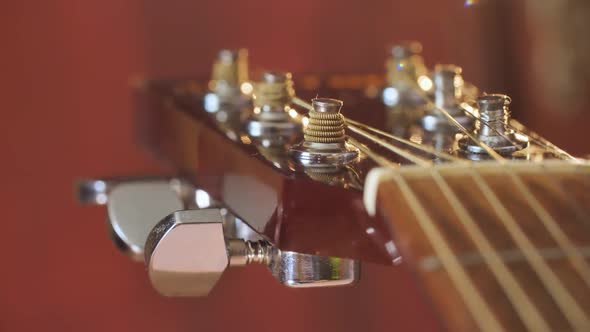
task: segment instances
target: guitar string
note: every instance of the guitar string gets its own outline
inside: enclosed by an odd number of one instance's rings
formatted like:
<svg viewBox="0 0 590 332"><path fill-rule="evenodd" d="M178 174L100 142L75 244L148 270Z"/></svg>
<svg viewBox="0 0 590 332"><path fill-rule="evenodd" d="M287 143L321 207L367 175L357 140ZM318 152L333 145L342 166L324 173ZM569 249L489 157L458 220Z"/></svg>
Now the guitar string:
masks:
<svg viewBox="0 0 590 332"><path fill-rule="evenodd" d="M580 207L580 205L577 201L564 186L564 184L556 178L548 176L545 176L545 178L552 182L554 186L559 191L560 195L565 197L571 208L575 210L576 217L580 223L590 225L590 215L588 211L584 208ZM542 164L541 166L545 173L549 173L551 171L546 165ZM578 169L578 165L574 169L577 173Z"/></svg>
<svg viewBox="0 0 590 332"><path fill-rule="evenodd" d="M562 311L574 327L590 327L590 322L585 314L560 280L538 254L529 239L522 231L516 222L505 209L505 208L495 195L492 190L482 177L479 175L474 177L479 186L482 191L486 188L485 195L490 202L494 201L498 212L502 211L501 218L505 226L509 231L521 249L526 249L525 256L536 270L540 277L544 282L545 286L556 300ZM515 183L537 215L541 218L544 225L552 237L556 238L559 245L568 253L575 255L570 257L579 273L586 273L586 268L587 264L583 259L580 263L579 254L570 247L571 241L558 229L551 218L517 176L508 168L509 174ZM416 91L429 103L441 112L465 134L467 134L467 130L461 125L444 109L435 105L426 94ZM497 154L489 154L502 165L506 164L506 160ZM544 275L539 272L544 271L549 275ZM473 173L477 174L476 170L472 169ZM485 143L480 145L484 147ZM534 251L528 254L530 250Z"/></svg>
<svg viewBox="0 0 590 332"><path fill-rule="evenodd" d="M521 123L515 119L510 119L509 125L511 128L521 132L526 132L526 135L532 138L541 145L547 147L551 148L555 151L571 160L575 162L580 162L580 160L557 146L551 142L535 132L527 128Z"/></svg>
<svg viewBox="0 0 590 332"><path fill-rule="evenodd" d="M558 244L564 252L578 273L590 288L590 266L577 250L575 246L568 237L561 229L554 219L540 203L518 175L509 171L508 174L516 185L519 190L523 195L528 204L533 210L545 227L551 236ZM507 136L489 125L487 122L477 117L469 112L464 108L465 113L484 123L484 125L501 135L505 139L514 144ZM570 204L576 204L569 195L566 198ZM506 171L506 168L502 170Z"/></svg>
<svg viewBox="0 0 590 332"><path fill-rule="evenodd" d="M493 313L490 307L483 299L465 270L461 265L457 257L453 252L430 216L426 214L425 209L419 201L410 187L399 173L393 172L392 174L407 202L417 218L418 223L428 239L437 255L440 259L455 287L462 298L475 321L481 331L502 331L504 330Z"/></svg>
<svg viewBox="0 0 590 332"><path fill-rule="evenodd" d="M546 322L527 296L512 273L505 265L500 257L481 230L469 214L461 204L450 188L434 168L430 168L435 180L447 197L451 205L467 230L469 235L473 238L476 246L484 258L515 309L523 322L530 331L551 331ZM360 150L365 153L382 166L391 167L390 163L387 159L374 154L368 147ZM359 142L357 146L361 146Z"/></svg>
<svg viewBox="0 0 590 332"><path fill-rule="evenodd" d="M563 231L559 227L553 218L543 207L518 176L509 167L501 170L508 171L509 175L519 190L523 195L528 204L539 218L549 233L563 250L567 253L568 258L574 267L587 285L590 286L590 266L579 253L571 241ZM425 100L450 119L453 117L443 108L435 105L426 94L416 90ZM479 119L489 128L495 131L513 144L508 137L491 126L483 120ZM463 133L467 133L466 129L457 122L456 125ZM498 162L505 163L505 159L500 160L493 156ZM473 115L465 109L465 114Z"/></svg>
<svg viewBox="0 0 590 332"><path fill-rule="evenodd" d="M373 160L379 165L383 167L396 168L400 165L393 162L392 162L386 158L374 152L369 148L363 144L351 137L348 137L349 142L359 149L359 150Z"/></svg>
<svg viewBox="0 0 590 332"><path fill-rule="evenodd" d="M533 210L542 223L549 232L553 238L567 255L568 258L572 264L584 281L590 288L590 266L578 251L572 242L559 226L555 220L539 202L536 198L526 186L522 180L514 172L510 172L509 174L531 207L533 207Z"/></svg>
<svg viewBox="0 0 590 332"><path fill-rule="evenodd" d="M528 137L529 141L533 142L549 151L550 151L568 159L579 162L579 160L549 141L523 125L515 119L510 119L510 122L507 124L507 128L513 130L518 133L520 133ZM474 103L476 100L471 100L460 103L459 105L466 115L479 121L511 143L514 146L518 146L510 138L496 129L489 126L487 122L470 110L474 108L468 102Z"/></svg>
<svg viewBox="0 0 590 332"><path fill-rule="evenodd" d="M374 142L393 152L414 163L423 167L428 167L432 165L432 161L415 156L410 152L397 147L382 140L378 140ZM366 138L371 139L372 135L369 134L353 126L348 126L348 129Z"/></svg>
<svg viewBox="0 0 590 332"><path fill-rule="evenodd" d="M431 161L422 158L410 152L397 147L382 140L376 139L369 134L363 131L353 127L347 126L350 130L380 145L393 152L414 163L418 165L426 167L431 165ZM309 110L313 110L313 106L310 104L295 96L292 100L294 104L296 104Z"/></svg>
<svg viewBox="0 0 590 332"><path fill-rule="evenodd" d="M563 232L559 228L555 222L546 211L534 197L522 182L515 174L511 173L510 175L517 184L520 191L522 191L526 199L529 204L540 218L544 218L543 220L551 234L558 242L563 251L565 252L568 259L570 259L585 282L588 282L589 279L586 277L590 275L590 268L582 256L578 253L577 249L567 238ZM575 203L569 195L566 195L570 203L575 205ZM374 130L378 132L380 130Z"/></svg>
<svg viewBox="0 0 590 332"><path fill-rule="evenodd" d="M507 230L539 278L556 302L563 314L573 327L578 331L583 331L590 327L590 322L583 311L578 304L569 293L562 281L558 278L540 255L525 233L521 230L513 216L506 209L496 195L483 178L474 168L470 168L473 177L478 187L493 207Z"/></svg>
<svg viewBox="0 0 590 332"><path fill-rule="evenodd" d="M486 144L477 138L471 133L454 118L448 111L443 108L438 106L427 96L425 92L418 88L418 89L414 88L415 92L422 97L425 102L427 102L428 108L436 110L445 116L449 122L455 126L465 135L475 142L479 146L485 150L491 157L500 162L503 162L505 159L499 154L494 150Z"/></svg>
<svg viewBox="0 0 590 332"><path fill-rule="evenodd" d="M524 256L539 273L541 269L551 274L546 277L539 275L544 281L545 286L556 299L560 305L560 308L573 325L580 319L587 321L585 315L578 306L559 279L552 272L546 264L532 253ZM422 97L434 108L447 117L449 121L457 127L466 135L488 152L488 154L501 164L505 164L505 159L488 146L473 136L444 109L435 105L430 100L424 93ZM501 213L504 225L511 231L512 236L516 235L520 239L519 235L523 235L519 233L514 233L514 230L521 232L516 221L510 218L506 219L506 216L511 217L508 213ZM490 187L485 195L490 203L494 202L496 210L502 211L504 208L499 200L493 198L494 194ZM524 240L515 241L522 249L527 248L529 249L534 248L524 234ZM474 176L481 190L485 190L482 185L487 186L487 184L480 176ZM576 308L573 313L567 312L567 306ZM546 282L548 279L557 284L553 284ZM532 258L538 260L531 261ZM473 173L477 175L477 171Z"/></svg>
<svg viewBox="0 0 590 332"><path fill-rule="evenodd" d="M437 169L431 168L431 175L445 196L476 247L482 256L506 294L520 318L529 331L550 331L550 327L538 310L533 304L515 277L513 273L506 265L496 250L478 225L443 177Z"/></svg>
<svg viewBox="0 0 590 332"><path fill-rule="evenodd" d="M459 201L450 188L434 168L430 168L436 181L447 196L449 201L466 228L469 234L473 239L476 246L486 261L499 283L503 288L505 293L510 300L524 324L532 331L551 331L543 318L528 298L513 275L504 263L481 230ZM392 167L391 163L387 159L377 155L366 147L360 150L373 158L380 166ZM360 146L363 146L355 140L350 138ZM394 163L393 167L398 167Z"/></svg>
<svg viewBox="0 0 590 332"><path fill-rule="evenodd" d="M429 153L443 159L456 162L466 162L466 160L453 156L452 155L435 149L429 146L415 143L409 140L401 138L378 129L366 125L348 118L345 118L345 122L346 122L348 126L355 126L361 129L367 130L402 143L424 152Z"/></svg>

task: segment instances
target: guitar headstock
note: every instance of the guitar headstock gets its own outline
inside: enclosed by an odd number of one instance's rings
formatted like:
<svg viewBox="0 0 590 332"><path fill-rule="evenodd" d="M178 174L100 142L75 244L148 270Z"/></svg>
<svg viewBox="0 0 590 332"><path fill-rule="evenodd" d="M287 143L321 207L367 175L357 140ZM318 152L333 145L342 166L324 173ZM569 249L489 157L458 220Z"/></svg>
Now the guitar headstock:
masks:
<svg viewBox="0 0 590 332"><path fill-rule="evenodd" d="M470 163L486 160L498 163L527 162L536 163L551 159L567 162L577 160L510 118L509 97L496 94L480 94L478 89L463 80L460 66L438 65L430 72L425 65L416 42L393 47L386 64L386 71L380 75L319 75L264 72L252 76L254 80L237 80L238 74L226 74L246 64L225 63L226 68L219 68L228 51L221 51L211 79L161 82L147 82L144 91L151 102L138 113L143 143L239 216L279 248L311 253L389 262L398 255L389 243L389 233L381 222L367 215L362 199L368 173L375 167L405 167L413 165L428 167L439 164ZM239 61L238 50L233 60Z"/></svg>
<svg viewBox="0 0 590 332"><path fill-rule="evenodd" d="M443 260L470 238L447 243L454 230L445 235L432 220L470 221L488 218L529 223L538 219L555 234L555 218L588 218L589 163L567 153L511 117L509 95L485 92L462 79L462 69L456 65L436 65L431 71L420 56L421 46L415 42L393 46L383 73L356 75L323 75L268 71L250 74L246 50L222 50L214 61L211 78L197 80L144 81L138 90L138 138L155 156L174 167L183 181L193 186L193 202L183 207L198 211L171 214L158 224L152 223L145 254L153 284L167 295L200 295L208 293L225 267L253 262L267 264L277 279L291 287L352 284L358 277L358 261L391 265L406 261L429 280L428 260L446 268L463 262ZM213 251L185 261L175 260L180 248L190 251L190 233L201 242L216 239ZM481 326L477 313L452 326ZM226 233L238 223L248 236ZM512 211L508 200L523 202L524 210ZM465 275L450 280L457 286ZM520 242L518 250L530 250ZM550 204L559 199L562 205ZM569 242L559 244L566 249Z"/></svg>

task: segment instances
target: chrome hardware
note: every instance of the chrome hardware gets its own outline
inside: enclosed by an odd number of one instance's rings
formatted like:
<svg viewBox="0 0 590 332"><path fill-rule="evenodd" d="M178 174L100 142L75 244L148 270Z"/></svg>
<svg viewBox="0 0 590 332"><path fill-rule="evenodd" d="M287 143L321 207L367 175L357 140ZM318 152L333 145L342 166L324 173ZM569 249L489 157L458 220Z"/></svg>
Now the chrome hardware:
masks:
<svg viewBox="0 0 590 332"><path fill-rule="evenodd" d="M465 128L471 128L473 121L459 105L463 98L463 90L464 82L461 74L463 68L453 65L436 65L433 76L434 86L434 103L436 107L446 111ZM438 110L433 110L422 118L422 124L423 128L429 131L435 131L441 129L456 129Z"/></svg>
<svg viewBox="0 0 590 332"><path fill-rule="evenodd" d="M295 94L291 73L285 72L264 72L261 77L261 81L254 85L254 108L252 117L248 123L248 133L253 137L266 139L270 141L276 140L279 144L283 143L285 135L287 138L294 135L301 129L301 123L297 122L288 112L292 110L290 106L291 100Z"/></svg>
<svg viewBox="0 0 590 332"><path fill-rule="evenodd" d="M345 142L344 119L340 113L343 102L339 100L327 98L317 98L312 100L313 110L309 112L309 122L307 126L304 130L304 141L289 148L289 154L299 163L305 166L322 167L337 167L345 165L356 160L359 154L358 150Z"/></svg>
<svg viewBox="0 0 590 332"><path fill-rule="evenodd" d="M129 178L117 180L89 180L81 182L78 187L78 196L81 202L107 206L108 228L113 241L118 249L135 261L143 261L145 241L149 233L158 220L172 212L189 207L189 201L194 201L194 190L189 189L187 184L178 179L170 178L133 179Z"/></svg>
<svg viewBox="0 0 590 332"><path fill-rule="evenodd" d="M243 266L251 264L262 264L267 266L275 277L283 284L290 287L309 287L349 285L359 279L359 263L353 260L318 256L280 251L264 240L256 241L249 241L241 239L228 239L224 236L223 223L224 218L220 209L177 211L167 216L154 227L147 240L145 257L152 286L161 294L167 296L205 296L211 291L226 268L234 266Z"/></svg>
<svg viewBox="0 0 590 332"><path fill-rule="evenodd" d="M480 141L491 148L498 153L506 155L528 147L529 141L528 137L517 133L508 127L508 123L510 118L509 106L511 99L507 95L499 94L489 94L478 97L479 117L475 124L475 129L473 133ZM487 153L483 148L467 136L463 136L458 143L463 152L470 153L483 154Z"/></svg>

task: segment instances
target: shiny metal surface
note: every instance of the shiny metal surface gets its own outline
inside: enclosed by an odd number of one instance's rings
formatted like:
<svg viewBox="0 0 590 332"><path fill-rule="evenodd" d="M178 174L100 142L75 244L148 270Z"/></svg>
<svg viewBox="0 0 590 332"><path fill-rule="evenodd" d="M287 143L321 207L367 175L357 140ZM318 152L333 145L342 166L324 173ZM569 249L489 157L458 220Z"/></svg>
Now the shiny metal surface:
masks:
<svg viewBox="0 0 590 332"><path fill-rule="evenodd" d="M314 111L321 113L339 113L344 103L340 100L329 98L316 98L312 100L312 106L314 107Z"/></svg>
<svg viewBox="0 0 590 332"><path fill-rule="evenodd" d="M154 177L136 178L129 177L125 178L96 179L81 181L78 185L78 197L81 202L88 204L106 205L107 213L108 230L114 243L120 251L135 261L143 261L145 241L150 231L159 220L170 213L188 207L193 207L195 203L195 192L194 187L182 180L176 178L162 177Z"/></svg>
<svg viewBox="0 0 590 332"><path fill-rule="evenodd" d="M228 220L225 209L203 209L195 210L177 211L167 216L154 227L146 242L145 258L149 276L154 289L164 296L206 296L213 288L226 268L254 264L266 265L277 280L288 287L323 287L349 285L355 283L359 277L359 262L354 260L303 254L287 251L282 252L264 240L247 240L240 238L227 238L228 232L223 230L229 223L224 224L224 220ZM240 227L249 227L242 223Z"/></svg>
<svg viewBox="0 0 590 332"><path fill-rule="evenodd" d="M335 144L309 143L303 142L289 148L289 155L300 164L309 167L326 167L343 166L356 160L359 155L358 149L351 145L346 143L343 145Z"/></svg>
<svg viewBox="0 0 590 332"><path fill-rule="evenodd" d="M352 285L357 282L359 278L359 262L355 260L296 253L296 252L283 251L278 253L270 264L269 267L274 277L285 286L297 288L324 287Z"/></svg>
<svg viewBox="0 0 590 332"><path fill-rule="evenodd" d="M525 148L529 146L529 138L524 135L516 133L513 129L509 128L510 113L508 107L511 101L509 96L499 94L491 94L478 97L479 118L476 122L474 133L479 140L497 152L503 155L507 155ZM468 153L484 154L488 153L482 147L468 137L464 137L459 140L458 144L462 150Z"/></svg>
<svg viewBox="0 0 590 332"><path fill-rule="evenodd" d="M310 122L304 131L304 140L298 144L292 145L289 149L289 155L298 163L307 167L326 167L343 166L356 160L359 154L358 149L345 142L344 125L344 121L340 112L343 102L340 100L328 98L316 98L312 100L313 110L310 110Z"/></svg>
<svg viewBox="0 0 590 332"><path fill-rule="evenodd" d="M208 294L229 264L229 258L223 233L223 217L219 209L204 209L200 210L178 211L167 216L154 227L146 242L145 258L149 277L153 287L161 294L165 296L204 296Z"/></svg>
<svg viewBox="0 0 590 332"><path fill-rule="evenodd" d="M148 182L124 183L117 186L111 191L107 205L108 218L114 240L118 244L120 249L134 260L139 261L143 260L145 241L149 233L156 223L171 212L183 209L183 203L179 196L171 189L169 181L152 181Z"/></svg>

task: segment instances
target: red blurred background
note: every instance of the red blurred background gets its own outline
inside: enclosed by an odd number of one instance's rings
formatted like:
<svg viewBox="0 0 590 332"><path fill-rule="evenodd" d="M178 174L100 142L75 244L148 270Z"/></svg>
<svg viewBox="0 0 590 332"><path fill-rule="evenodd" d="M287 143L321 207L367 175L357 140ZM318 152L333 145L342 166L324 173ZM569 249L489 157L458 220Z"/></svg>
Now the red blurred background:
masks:
<svg viewBox="0 0 590 332"><path fill-rule="evenodd" d="M294 72L382 72L388 43L415 38L424 44L426 63L454 63L464 66L465 77L488 91L508 92L515 98L514 113L532 128L575 154L590 153L583 125L589 117L583 102L570 112L557 112L542 98L543 90L529 66L537 43L543 43L519 1L466 7L462 1L368 1L304 0L287 2L222 0L214 1L74 1L70 0L32 1L4 2L0 14L0 83L2 114L0 133L3 219L0 246L0 331L58 330L93 331L114 330L173 331L242 329L249 326L258 330L360 330L382 328L406 330L431 324L415 321L429 310L413 295L416 290L392 286L385 289L373 286L391 279L412 285L406 274L384 267L368 266L360 286L353 288L294 291L280 287L263 269L251 268L226 274L209 299L184 300L160 298L150 287L143 266L130 262L116 251L106 236L104 209L78 206L72 191L75 179L86 176L140 174L162 171L144 150L134 145L130 80L134 77L179 77L207 75L216 50L223 47L248 47L252 67L287 69Z"/></svg>

